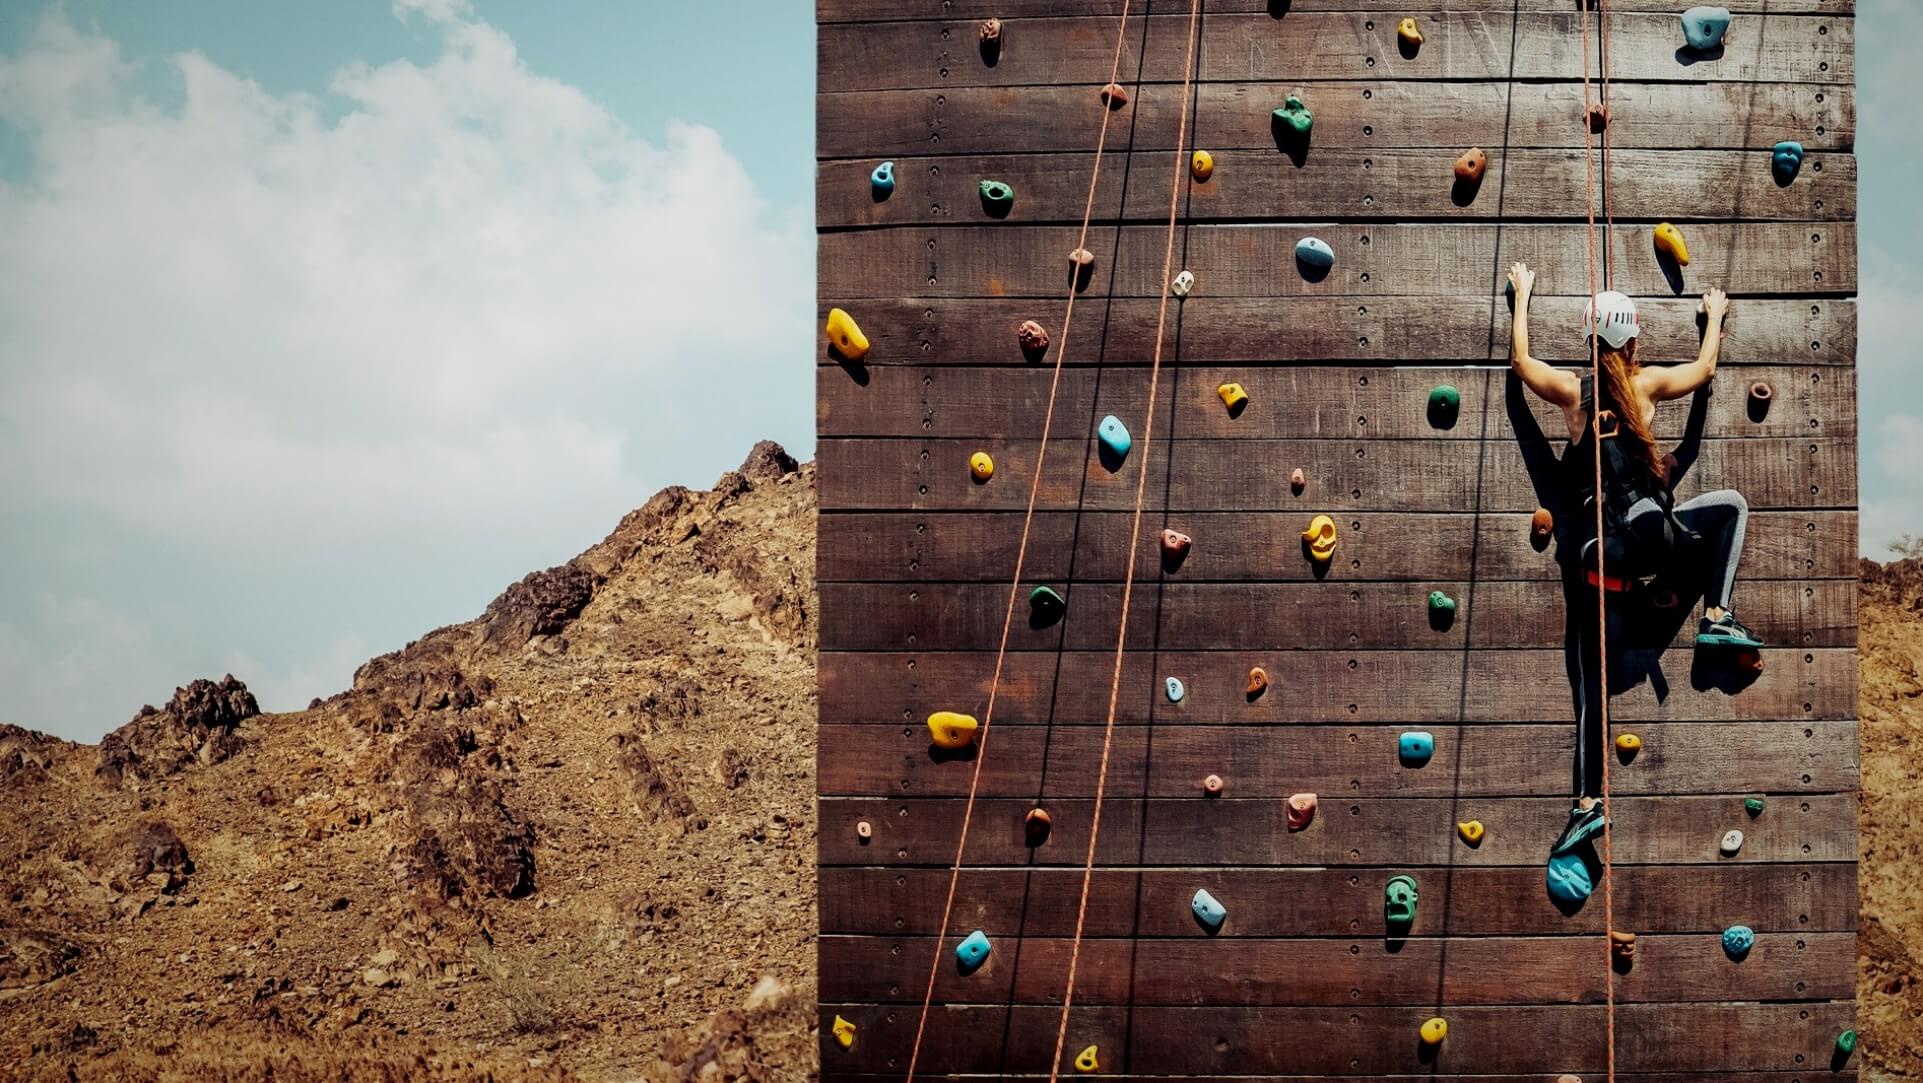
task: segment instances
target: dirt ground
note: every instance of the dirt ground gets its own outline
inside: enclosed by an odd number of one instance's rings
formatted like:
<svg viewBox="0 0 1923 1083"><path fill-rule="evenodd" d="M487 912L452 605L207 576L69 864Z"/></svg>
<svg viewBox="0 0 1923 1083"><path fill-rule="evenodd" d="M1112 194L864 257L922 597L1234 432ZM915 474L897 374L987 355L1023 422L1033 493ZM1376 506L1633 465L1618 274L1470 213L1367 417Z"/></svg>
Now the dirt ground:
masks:
<svg viewBox="0 0 1923 1083"><path fill-rule="evenodd" d="M814 1013L814 470L764 443L711 491L664 490L581 557L513 584L476 620L436 631L361 668L351 689L293 714L261 715L240 681L195 681L90 747L0 726L0 971L0 1065L28 1079L361 1081L806 1079L818 1071ZM1923 1079L1923 894L1916 885L1923 845L1923 566L1864 564L1862 597L1861 1064L1866 1080Z"/></svg>

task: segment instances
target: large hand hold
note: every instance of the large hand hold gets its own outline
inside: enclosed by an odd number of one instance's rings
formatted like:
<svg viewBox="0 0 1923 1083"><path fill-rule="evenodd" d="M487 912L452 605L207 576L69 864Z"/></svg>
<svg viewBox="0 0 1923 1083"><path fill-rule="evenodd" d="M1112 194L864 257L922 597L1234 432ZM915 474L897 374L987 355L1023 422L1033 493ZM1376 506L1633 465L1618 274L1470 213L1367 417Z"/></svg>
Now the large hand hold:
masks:
<svg viewBox="0 0 1923 1083"><path fill-rule="evenodd" d="M1404 767L1418 768L1427 764L1433 756L1434 748L1434 738L1432 733L1425 731L1410 731L1400 734L1398 741L1398 753L1399 761Z"/></svg>
<svg viewBox="0 0 1923 1083"><path fill-rule="evenodd" d="M1311 134L1314 115L1298 95L1291 95L1286 98L1283 106L1273 111L1273 122L1285 133L1299 140L1307 137Z"/></svg>
<svg viewBox="0 0 1923 1083"><path fill-rule="evenodd" d="M1099 1070L1098 1047L1094 1045L1090 1045L1080 1052L1075 1059L1074 1065L1078 1072L1085 1073L1093 1073Z"/></svg>
<svg viewBox="0 0 1923 1083"><path fill-rule="evenodd" d="M1198 182L1207 182L1211 176L1214 166L1214 160L1211 152L1204 150L1195 150L1191 157L1191 175Z"/></svg>
<svg viewBox="0 0 1923 1083"><path fill-rule="evenodd" d="M1687 266L1690 261L1688 249L1681 232L1676 226L1668 222L1661 222L1653 229L1653 241L1657 252L1670 258L1679 266Z"/></svg>
<svg viewBox="0 0 1923 1083"><path fill-rule="evenodd" d="M1731 13L1726 7L1698 6L1688 9L1680 15L1686 41L1690 48L1699 51L1711 50L1721 44L1732 19Z"/></svg>
<svg viewBox="0 0 1923 1083"><path fill-rule="evenodd" d="M933 743L945 749L960 749L968 746L975 740L979 727L978 721L972 716L957 712L939 711L931 714L927 721Z"/></svg>
<svg viewBox="0 0 1923 1083"><path fill-rule="evenodd" d="M850 361L860 361L869 350L869 342L849 313L839 307L830 309L826 323L825 333L829 342L840 355Z"/></svg>
<svg viewBox="0 0 1923 1083"><path fill-rule="evenodd" d="M1385 886L1385 920L1391 936L1404 936L1411 930L1416 916L1417 900L1417 884L1413 877L1406 875L1398 875L1389 879Z"/></svg>
<svg viewBox="0 0 1923 1083"><path fill-rule="evenodd" d="M1295 248L1295 256L1298 264L1307 269L1320 271L1331 268L1335 259L1335 255L1331 246L1319 238L1311 236L1300 239Z"/></svg>
<svg viewBox="0 0 1923 1083"><path fill-rule="evenodd" d="M1318 563L1326 563L1331 560L1337 544L1337 531L1333 519L1325 513L1314 517L1301 536L1309 551L1311 558Z"/></svg>
<svg viewBox="0 0 1923 1083"><path fill-rule="evenodd" d="M1742 925L1733 925L1725 930L1722 936L1722 945L1725 952L1732 959L1739 960L1747 956L1754 944L1755 934L1750 927Z"/></svg>
<svg viewBox="0 0 1923 1083"><path fill-rule="evenodd" d="M836 1042L844 1049L851 1049L854 1043L856 1034L856 1025L837 1014L832 1021L831 1031Z"/></svg>
<svg viewBox="0 0 1923 1083"><path fill-rule="evenodd" d="M991 943L983 931L975 929L956 947L956 957L959 965L966 971L971 971L980 967L987 959L992 949Z"/></svg>
<svg viewBox="0 0 1923 1083"><path fill-rule="evenodd" d="M1431 1017L1422 1024L1419 1030L1420 1039L1425 1046L1438 1046L1447 1037L1448 1027L1446 1020L1441 1017Z"/></svg>
<svg viewBox="0 0 1923 1083"><path fill-rule="evenodd" d="M1117 457L1126 456L1132 446L1132 439L1126 427L1120 419L1111 414L1104 417L1098 427L1098 438L1103 447Z"/></svg>
<svg viewBox="0 0 1923 1083"><path fill-rule="evenodd" d="M1785 140L1774 145L1772 155L1772 175L1779 186L1786 186L1792 182L1798 174L1805 155L1805 149L1801 143L1793 140Z"/></svg>
<svg viewBox="0 0 1923 1083"><path fill-rule="evenodd" d="M1401 43L1412 48L1419 47L1424 41L1417 19L1413 16L1405 16L1398 21L1397 28L1397 34Z"/></svg>

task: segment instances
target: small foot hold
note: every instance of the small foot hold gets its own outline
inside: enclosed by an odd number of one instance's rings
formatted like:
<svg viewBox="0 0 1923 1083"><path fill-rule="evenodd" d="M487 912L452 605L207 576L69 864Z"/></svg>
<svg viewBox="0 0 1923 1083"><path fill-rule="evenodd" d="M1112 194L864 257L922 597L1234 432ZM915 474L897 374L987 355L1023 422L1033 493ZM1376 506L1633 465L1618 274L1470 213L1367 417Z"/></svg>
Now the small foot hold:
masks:
<svg viewBox="0 0 1923 1083"><path fill-rule="evenodd" d="M1397 28L1397 35L1402 44L1413 49L1419 47L1424 41L1417 19L1413 16L1405 16L1398 21Z"/></svg>
<svg viewBox="0 0 1923 1083"><path fill-rule="evenodd" d="M1198 922L1211 932L1219 930L1226 918L1226 908L1205 889L1198 889L1191 901L1191 910Z"/></svg>
<svg viewBox="0 0 1923 1083"><path fill-rule="evenodd" d="M992 458L987 452L977 451L970 456L969 463L970 475L976 483L984 483L990 480L993 476L995 468Z"/></svg>
<svg viewBox="0 0 1923 1083"><path fill-rule="evenodd" d="M1302 468L1298 467L1293 469L1290 478L1290 486L1292 493L1299 495L1306 489L1306 475Z"/></svg>
<svg viewBox="0 0 1923 1083"><path fill-rule="evenodd" d="M1236 382L1229 382L1218 385L1217 393L1231 414L1239 412L1249 400L1249 396L1244 387Z"/></svg>
<svg viewBox="0 0 1923 1083"><path fill-rule="evenodd" d="M1744 841L1744 834L1741 830L1731 829L1722 836L1719 845L1720 853L1724 856L1734 856L1739 853Z"/></svg>
<svg viewBox="0 0 1923 1083"><path fill-rule="evenodd" d="M1205 794L1209 796L1219 796L1223 791L1225 783L1219 775L1211 774L1202 779L1202 787Z"/></svg>
<svg viewBox="0 0 1923 1083"><path fill-rule="evenodd" d="M1835 1043L1837 1054L1845 1059L1856 1051L1858 1044L1858 1033L1852 1029L1846 1029L1839 1034Z"/></svg>
<svg viewBox="0 0 1923 1083"><path fill-rule="evenodd" d="M1273 123L1284 132L1298 140L1309 136L1312 132L1313 114L1298 95L1289 95L1282 106L1272 112Z"/></svg>
<svg viewBox="0 0 1923 1083"><path fill-rule="evenodd" d="M1028 320L1019 325L1017 332L1018 343L1025 356L1031 360L1039 359L1047 350L1050 344L1050 338L1045 328L1038 321Z"/></svg>
<svg viewBox="0 0 1923 1083"><path fill-rule="evenodd" d="M1752 928L1742 925L1733 925L1725 930L1722 935L1722 945L1726 954L1733 960L1740 960L1748 955L1754 944L1755 936Z"/></svg>
<svg viewBox="0 0 1923 1083"><path fill-rule="evenodd" d="M1214 160L1211 152L1204 150L1195 150L1191 157L1191 175L1198 182L1207 182L1213 174Z"/></svg>
<svg viewBox="0 0 1923 1083"><path fill-rule="evenodd" d="M1427 416L1432 428L1445 429L1453 427L1459 415L1461 399L1460 391L1452 385L1444 384L1432 388L1427 401Z"/></svg>
<svg viewBox="0 0 1923 1083"><path fill-rule="evenodd" d="M979 185L979 194L984 210L995 217L1005 216L1012 208L1015 197L1014 188L1005 182L992 179L983 179Z"/></svg>
<svg viewBox="0 0 1923 1083"><path fill-rule="evenodd" d="M1477 147L1464 152L1454 163L1454 174L1457 179L1467 184L1479 184L1484 176L1487 164L1487 155L1481 148Z"/></svg>
<svg viewBox="0 0 1923 1083"><path fill-rule="evenodd" d="M1169 287L1172 295L1179 299L1185 299L1196 285L1196 279L1192 272L1185 269L1176 274Z"/></svg>
<svg viewBox="0 0 1923 1083"><path fill-rule="evenodd" d="M872 839L873 831L872 824L868 821L864 820L857 823L856 827L856 831L858 839L864 845Z"/></svg>
<svg viewBox="0 0 1923 1083"><path fill-rule="evenodd" d="M1546 508L1538 507L1532 515L1530 529L1531 545L1539 552L1545 550L1553 537L1554 521L1552 513Z"/></svg>
<svg viewBox="0 0 1923 1083"><path fill-rule="evenodd" d="M895 177L895 163L890 160L881 162L871 173L871 190L876 196L884 198L894 190L896 182Z"/></svg>
<svg viewBox="0 0 1923 1083"><path fill-rule="evenodd" d="M1427 764L1433 756L1434 748L1434 738L1432 733L1425 731L1407 731L1398 736L1398 761L1405 767L1418 768Z"/></svg>
<svg viewBox="0 0 1923 1083"><path fill-rule="evenodd" d="M1026 815L1024 821L1024 832L1027 845L1031 848L1039 846L1046 842L1052 830L1052 819L1047 811L1039 807L1030 810Z"/></svg>
<svg viewBox="0 0 1923 1083"><path fill-rule="evenodd" d="M1304 830L1313 820L1318 804L1317 794L1312 793L1300 793L1289 796L1286 801L1287 813L1287 829L1292 832Z"/></svg>
<svg viewBox="0 0 1923 1083"><path fill-rule="evenodd" d="M989 17L982 21L978 30L980 43L985 46L992 46L999 45L1003 31L1003 25L1000 19L995 17Z"/></svg>
<svg viewBox="0 0 1923 1083"><path fill-rule="evenodd" d="M1404 936L1411 930L1416 916L1418 891L1416 880L1409 875L1397 875L1389 879L1385 886L1385 922L1391 936Z"/></svg>
<svg viewBox="0 0 1923 1083"><path fill-rule="evenodd" d="M1798 174L1805 155L1805 151L1802 143L1792 140L1777 142L1773 148L1771 165L1773 177L1779 186L1788 186Z"/></svg>
<svg viewBox="0 0 1923 1083"><path fill-rule="evenodd" d="M1472 847L1477 847L1485 836L1486 830L1485 825L1479 820L1471 820L1457 823L1457 829L1460 836L1465 843Z"/></svg>
<svg viewBox="0 0 1923 1083"><path fill-rule="evenodd" d="M970 970L976 969L986 961L992 950L992 945L983 931L975 929L957 947L955 952L958 963L965 969Z"/></svg>
<svg viewBox="0 0 1923 1083"><path fill-rule="evenodd" d="M1433 590L1428 598L1428 609L1432 627L1446 627L1453 621L1457 608L1457 602L1442 590Z"/></svg>
<svg viewBox="0 0 1923 1083"><path fill-rule="evenodd" d="M1062 595L1050 587L1044 585L1035 587L1028 599L1031 609L1031 617L1034 622L1044 625L1051 625L1059 620L1065 615L1066 603Z"/></svg>
<svg viewBox="0 0 1923 1083"><path fill-rule="evenodd" d="M831 1032L838 1045L844 1049L851 1049L854 1045L857 1029L855 1024L836 1014L833 1019L831 1027Z"/></svg>
<svg viewBox="0 0 1923 1083"><path fill-rule="evenodd" d="M1165 693L1170 703L1179 703L1185 698L1186 692L1184 684L1178 677L1170 676L1165 678Z"/></svg>
<svg viewBox="0 0 1923 1083"><path fill-rule="evenodd" d="M1192 539L1186 534L1170 529L1163 529L1160 534L1160 547L1165 563L1170 565L1179 564L1192 547Z"/></svg>
<svg viewBox="0 0 1923 1083"><path fill-rule="evenodd" d="M1622 733L1615 738L1614 745L1620 760L1625 763L1635 758L1642 748L1642 739L1635 733Z"/></svg>
<svg viewBox="0 0 1923 1083"><path fill-rule="evenodd" d="M1744 803L1746 813L1753 818L1761 815L1765 809L1766 805L1765 798L1758 796L1745 798Z"/></svg>
<svg viewBox="0 0 1923 1083"><path fill-rule="evenodd" d="M1623 931L1611 931L1609 935L1612 958L1617 964L1626 965L1633 961L1637 937L1635 933Z"/></svg>
<svg viewBox="0 0 1923 1083"><path fill-rule="evenodd" d="M1117 83L1111 82L1103 87L1100 92L1100 98L1104 105L1111 109L1119 109L1127 105L1130 99L1128 92L1124 87Z"/></svg>
<svg viewBox="0 0 1923 1083"><path fill-rule="evenodd" d="M1263 667L1251 667L1245 688L1245 695L1251 700L1258 698L1265 692L1269 685L1269 679Z"/></svg>
<svg viewBox="0 0 1923 1083"><path fill-rule="evenodd" d="M1313 272L1325 272L1333 266L1335 255L1331 246L1320 238L1311 236L1300 239L1295 248L1295 257L1300 267Z"/></svg>
<svg viewBox="0 0 1923 1083"><path fill-rule="evenodd" d="M1448 1027L1446 1020L1441 1017L1432 1017L1424 1022L1419 1029L1419 1035L1424 1045L1431 1046L1438 1045L1447 1037Z"/></svg>
<svg viewBox="0 0 1923 1083"><path fill-rule="evenodd" d="M1611 115L1608 107L1599 103L1594 103L1587 106L1584 115L1584 121L1592 133L1600 133L1608 127Z"/></svg>
<svg viewBox="0 0 1923 1083"><path fill-rule="evenodd" d="M1074 1065L1077 1071L1083 1073L1093 1073L1099 1070L1098 1047L1090 1044L1075 1057Z"/></svg>

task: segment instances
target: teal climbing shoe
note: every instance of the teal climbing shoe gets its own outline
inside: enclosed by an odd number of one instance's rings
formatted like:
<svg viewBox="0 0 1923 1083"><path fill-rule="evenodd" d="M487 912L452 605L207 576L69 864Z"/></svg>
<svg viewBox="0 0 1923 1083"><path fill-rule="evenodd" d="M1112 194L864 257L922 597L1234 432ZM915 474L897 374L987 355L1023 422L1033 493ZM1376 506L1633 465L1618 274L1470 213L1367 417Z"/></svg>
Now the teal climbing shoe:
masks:
<svg viewBox="0 0 1923 1083"><path fill-rule="evenodd" d="M1706 617L1701 620L1696 641L1697 647L1759 649L1764 645L1749 629L1737 620L1732 610L1725 610L1723 617L1713 621Z"/></svg>
<svg viewBox="0 0 1923 1083"><path fill-rule="evenodd" d="M1603 814L1602 803L1598 802L1585 809L1579 805L1571 809L1568 822L1551 849L1551 856L1564 854L1576 848L1604 830L1607 824Z"/></svg>

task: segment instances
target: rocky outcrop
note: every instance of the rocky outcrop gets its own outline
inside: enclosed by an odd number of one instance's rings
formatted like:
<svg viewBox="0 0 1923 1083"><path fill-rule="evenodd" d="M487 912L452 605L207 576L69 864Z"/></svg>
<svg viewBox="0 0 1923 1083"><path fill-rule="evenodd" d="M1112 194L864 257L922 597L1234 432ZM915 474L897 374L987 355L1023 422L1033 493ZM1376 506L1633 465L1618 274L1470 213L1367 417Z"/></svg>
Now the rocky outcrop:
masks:
<svg viewBox="0 0 1923 1083"><path fill-rule="evenodd" d="M235 727L261 713L257 702L245 685L229 674L217 682L200 679L176 689L165 710L146 705L128 723L104 737L97 752L96 775L112 785L137 784L166 778L197 762L205 766L228 759L243 746Z"/></svg>
<svg viewBox="0 0 1923 1083"><path fill-rule="evenodd" d="M565 629L591 600L602 579L594 572L570 562L544 571L532 573L507 589L491 603L482 617L484 643L518 647L536 636L553 635Z"/></svg>

